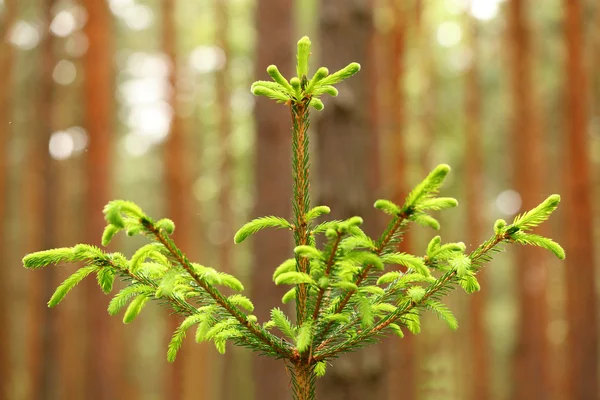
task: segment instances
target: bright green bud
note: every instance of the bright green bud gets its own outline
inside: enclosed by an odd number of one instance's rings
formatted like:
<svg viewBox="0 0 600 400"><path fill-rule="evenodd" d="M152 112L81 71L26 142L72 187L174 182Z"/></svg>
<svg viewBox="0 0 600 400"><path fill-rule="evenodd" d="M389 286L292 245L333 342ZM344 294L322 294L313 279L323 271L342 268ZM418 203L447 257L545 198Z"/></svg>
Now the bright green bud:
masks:
<svg viewBox="0 0 600 400"><path fill-rule="evenodd" d="M297 47L297 73L299 80L304 76L308 76L308 62L311 50L311 41L307 36L303 36L298 42Z"/></svg>

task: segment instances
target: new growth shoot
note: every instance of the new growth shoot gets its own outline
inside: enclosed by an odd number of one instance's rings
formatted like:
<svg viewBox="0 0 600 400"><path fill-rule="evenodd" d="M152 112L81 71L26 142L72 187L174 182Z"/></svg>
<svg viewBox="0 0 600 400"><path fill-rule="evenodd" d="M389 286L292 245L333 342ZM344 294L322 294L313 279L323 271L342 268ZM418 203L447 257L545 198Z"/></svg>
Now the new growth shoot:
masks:
<svg viewBox="0 0 600 400"><path fill-rule="evenodd" d="M377 200L374 206L389 216L387 227L377 238L371 238L361 228L363 221L358 215L342 221L321 219L331 211L326 205L311 207L309 170L310 162L308 129L310 121L310 109L323 110L323 94L337 96L335 85L359 72L360 65L355 62L332 74L323 66L309 77L310 40L305 36L298 43L296 76L287 80L273 64L266 69L274 81L257 81L252 86L252 93L270 98L288 107L291 113L293 182L293 216L269 216L256 219L244 225L235 235L234 240L238 244L265 228L278 228L291 232L295 242L294 254L273 269L274 284L290 286L281 303L295 303L295 316L291 317L285 312L287 306L274 306L269 321L259 321L252 313L254 307L241 282L233 276L189 260L171 239L176 224L168 219L153 220L131 201L113 200L103 209L107 225L102 237L102 245L106 246L117 233L124 231L130 236L141 235L150 240L129 258L120 253L108 253L97 247L85 244L33 253L22 259L26 268L35 269L63 263L77 263L80 268L57 288L47 305L54 307L82 280L94 273L102 292L111 293L115 279L122 279L127 286L114 295L108 306L109 315L116 315L124 309L123 323L132 323L150 299L166 305L183 318L173 335L167 351L168 361L174 361L187 332L194 328L196 342L211 341L220 353L224 353L228 343L271 357L285 360L291 376L293 398L299 400L315 399L316 377L325 375L327 364L341 355L372 344L385 335L417 334L421 331L420 315L427 311L434 313L452 329L458 329L458 321L442 300L447 293L459 285L469 294L480 290L476 274L504 245L513 243L546 248L562 260L566 255L556 241L530 232L551 216L561 198L554 194L535 208L515 218L510 224L502 220L496 221L491 237L472 252L467 252L464 243L444 243L440 236L434 236L421 256L398 251L397 245L413 223L439 230L441 224L429 213L458 206L456 199L437 196L451 167L440 164L407 195L404 204L396 204L388 200ZM238 293L223 295L221 286ZM317 246L317 236L323 236L323 246Z"/></svg>

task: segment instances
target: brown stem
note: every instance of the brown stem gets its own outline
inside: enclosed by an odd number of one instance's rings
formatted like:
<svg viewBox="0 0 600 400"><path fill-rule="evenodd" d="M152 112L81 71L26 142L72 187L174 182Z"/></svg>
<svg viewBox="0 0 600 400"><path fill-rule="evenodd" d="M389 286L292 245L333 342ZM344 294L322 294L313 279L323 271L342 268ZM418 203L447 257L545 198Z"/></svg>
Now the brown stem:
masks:
<svg viewBox="0 0 600 400"><path fill-rule="evenodd" d="M294 400L314 400L315 396L315 383L316 379L313 367L309 361L305 360L301 360L292 367L291 372L294 376L293 382Z"/></svg>
<svg viewBox="0 0 600 400"><path fill-rule="evenodd" d="M299 102L294 102L290 106L293 128L293 146L294 198L293 206L295 217L295 224L294 237L296 246L305 245L309 244L308 225L306 215L310 207L309 190L309 178L308 139L307 130L309 125L308 114L308 105L311 98L306 98ZM308 290L306 284L299 284L297 287L297 319L300 324L306 319ZM309 259L297 257L297 263L299 272L307 273L309 268Z"/></svg>

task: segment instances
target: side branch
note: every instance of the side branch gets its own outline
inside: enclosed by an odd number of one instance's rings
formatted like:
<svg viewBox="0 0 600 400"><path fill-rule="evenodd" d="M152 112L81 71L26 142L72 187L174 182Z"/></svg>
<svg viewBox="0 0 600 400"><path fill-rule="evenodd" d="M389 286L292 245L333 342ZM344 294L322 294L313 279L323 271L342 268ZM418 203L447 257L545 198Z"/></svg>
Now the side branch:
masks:
<svg viewBox="0 0 600 400"><path fill-rule="evenodd" d="M170 237L162 235L160 230L156 228L152 222L145 218L140 221L146 229L153 234L158 241L164 246L177 261L188 273L200 287L206 291L215 301L218 304L230 313L240 324L248 329L252 334L265 343L283 357L288 358L292 355L290 350L278 343L277 338L267 332L255 323L248 321L246 314L233 304L226 298L215 288L198 275L189 261L181 251L174 243Z"/></svg>
<svg viewBox="0 0 600 400"><path fill-rule="evenodd" d="M331 357L338 353L343 352L349 349L372 336L376 335L393 323L416 308L423 306L427 300L451 283L456 276L456 269L448 272L435 282L431 284L423 298L416 302L411 300L406 303L404 307L400 307L394 312L383 318L380 322L369 329L363 331L353 338L332 347L328 349L324 349L325 341L317 349L317 353L314 357L315 361L320 361ZM482 258L500 243L508 239L508 233L503 233L494 236L479 247L468 256L474 264Z"/></svg>
<svg viewBox="0 0 600 400"><path fill-rule="evenodd" d="M331 253L327 262L325 270L325 276L329 277L334 261L337 250L341 240L342 235L338 232L337 236L334 243L332 247ZM326 289L322 288L319 291L315 307L313 314L313 320L316 322L318 319L319 314L322 300Z"/></svg>
<svg viewBox="0 0 600 400"><path fill-rule="evenodd" d="M390 243L399 230L407 221L408 216L406 212L402 212L402 213L394 217L390 222L387 229L382 236L377 247L374 251L375 255L380 256ZM356 292L355 290L349 290L346 294L338 306L335 311L336 314L342 312L351 298ZM365 266L359 274L355 282L356 286L359 286L366 278L373 266L370 264ZM321 336L322 338L326 336L333 323L331 320L326 326Z"/></svg>

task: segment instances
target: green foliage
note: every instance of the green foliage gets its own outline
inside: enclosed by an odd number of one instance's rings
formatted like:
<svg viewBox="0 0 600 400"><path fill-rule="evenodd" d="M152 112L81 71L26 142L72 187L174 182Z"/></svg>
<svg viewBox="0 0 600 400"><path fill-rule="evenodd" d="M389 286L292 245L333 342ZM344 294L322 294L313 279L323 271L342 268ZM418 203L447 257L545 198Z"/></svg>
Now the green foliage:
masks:
<svg viewBox="0 0 600 400"><path fill-rule="evenodd" d="M314 219L326 214L329 214L331 211L329 207L325 206L317 206L313 208L306 214L306 219L307 221L311 221Z"/></svg>
<svg viewBox="0 0 600 400"><path fill-rule="evenodd" d="M132 297L134 297L140 294L150 295L155 292L155 289L150 286L141 283L137 283L126 287L121 290L110 302L108 307L108 311L109 315L113 316L120 312L120 310L124 308Z"/></svg>
<svg viewBox="0 0 600 400"><path fill-rule="evenodd" d="M92 273L98 271L98 266L87 266L80 269L66 279L56 290L48 302L48 307L54 307L59 304L70 291L78 284L84 279Z"/></svg>
<svg viewBox="0 0 600 400"><path fill-rule="evenodd" d="M553 211L557 208L560 201L560 195L551 195L535 208L520 215L515 218L512 225L513 226L522 230L528 230L536 227L549 218Z"/></svg>
<svg viewBox="0 0 600 400"><path fill-rule="evenodd" d="M73 248L59 248L55 249L47 250L29 254L23 258L23 263L26 268L33 269L38 269L50 265L54 265L63 262L72 262L76 260L76 255L73 250Z"/></svg>
<svg viewBox="0 0 600 400"><path fill-rule="evenodd" d="M307 104L318 110L322 110L324 106L319 96L326 94L337 97L338 91L333 85L340 83L360 71L360 65L357 63L352 63L338 71L330 74L328 69L324 67L319 68L311 78L308 77L309 71L308 63L311 52L311 43L309 38L305 36L299 40L298 44L297 59L297 76L289 79L289 81L282 75L276 66L272 65L268 66L267 71L273 80L273 82L267 81L257 81L252 84L251 91L255 96L264 96L274 100L280 103L300 103L307 99Z"/></svg>
<svg viewBox="0 0 600 400"><path fill-rule="evenodd" d="M311 343L312 339L312 321L307 321L299 328L296 340L296 346L297 350L301 353L305 352L309 347Z"/></svg>
<svg viewBox="0 0 600 400"><path fill-rule="evenodd" d="M295 285L304 283L315 284L314 280L307 273L297 272L288 272L280 274L275 280L275 285L287 284L291 284Z"/></svg>
<svg viewBox="0 0 600 400"><path fill-rule="evenodd" d="M115 270L111 268L103 268L98 271L97 276L97 281L102 291L106 294L110 293L112 290L115 278Z"/></svg>
<svg viewBox="0 0 600 400"><path fill-rule="evenodd" d="M182 345L186 335L187 330L188 330L193 326L203 321L204 317L203 315L195 314L184 319L183 321L175 331L169 344L167 354L167 360L170 362L174 362L177 354Z"/></svg>
<svg viewBox="0 0 600 400"><path fill-rule="evenodd" d="M325 375L327 365L325 361L320 361L315 364L315 368L314 370L317 377L321 377Z"/></svg>
<svg viewBox="0 0 600 400"><path fill-rule="evenodd" d="M139 314L150 297L145 294L139 294L129 305L124 315L123 320L124 323L127 324L133 321Z"/></svg>
<svg viewBox="0 0 600 400"><path fill-rule="evenodd" d="M296 332L288 318L279 308L275 308L271 310L271 319L276 327L286 336L291 339L296 339Z"/></svg>
<svg viewBox="0 0 600 400"><path fill-rule="evenodd" d="M560 259L562 260L566 257L564 249L557 243L550 239L539 235L527 233L520 232L516 232L510 236L516 243L540 247L546 249L550 251Z"/></svg>
<svg viewBox="0 0 600 400"><path fill-rule="evenodd" d="M283 218L273 216L264 217L258 218L246 224L241 228L237 232L234 237L234 243L240 243L253 234L263 229L268 228L284 228L291 229L291 224Z"/></svg>
<svg viewBox="0 0 600 400"><path fill-rule="evenodd" d="M427 300L425 304L426 308L432 311L441 319L446 322L451 329L454 330L458 329L458 322L452 312L448 308L448 307L439 301L435 300Z"/></svg>
<svg viewBox="0 0 600 400"><path fill-rule="evenodd" d="M318 68L313 76L309 77L310 40L305 36L298 43L297 76L287 80L273 64L266 69L273 81L257 81L252 86L253 94L267 96L290 107L292 118L294 191L292 220L271 216L258 218L242 226L233 239L238 244L264 228L284 228L291 231L294 239L294 255L274 269L273 278L276 285L293 285L282 299L283 303L296 302L296 319L291 318L279 308L272 308L270 320L261 324L255 315L248 315L255 309L251 300L240 293L224 295L218 286L244 291L242 283L233 276L190 261L170 237L176 228L174 222L165 218L155 222L134 203L122 200L110 201L103 210L107 224L101 238L105 247L118 232L124 231L129 235L141 235L151 241L136 250L130 259L119 253L107 253L95 246L80 244L74 247L41 251L24 256L25 268L36 269L51 265L79 262L83 264L57 288L48 305L54 307L80 282L92 273L96 273L97 282L103 292L110 294L117 276L127 284L109 301L108 314L115 315L126 307L122 322L130 323L139 315L149 300L156 300L184 318L173 334L167 353L168 361L174 361L188 330L196 325L196 342L212 341L218 352L225 353L227 341L274 358L287 360L292 367L292 382L297 398L314 399L314 377L325 375L327 361L376 342L382 335L394 334L402 338L406 330L414 334L421 332L420 315L426 311L434 313L452 329L458 329L458 321L442 300L454 287L461 286L468 294L481 290L476 275L504 245L514 243L545 248L563 260L565 251L554 240L529 232L550 217L561 199L553 194L538 206L516 217L511 225L500 219L494 225L494 234L469 254L463 242L443 243L440 236L434 236L421 256L398 252L397 245L412 222L439 230L441 224L427 212L444 210L458 206L456 199L437 196L450 168L441 164L411 190L402 205L383 199L377 200L373 206L388 215L388 225L378 238L371 238L361 228L363 218L356 216L343 220L324 221L315 226L314 220L331 212L328 206L310 207L308 129L310 107L323 109L322 94L337 96L338 90L332 86L359 72L360 66L354 62L331 75L326 67ZM293 377L303 371L311 376L301 381ZM301 392L310 394L309 398L297 396ZM270 332L275 326L282 335ZM386 271L386 265L400 266Z"/></svg>

